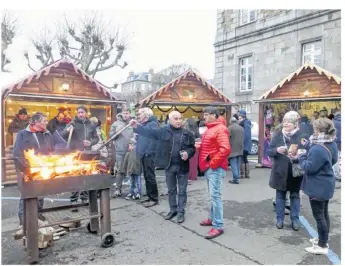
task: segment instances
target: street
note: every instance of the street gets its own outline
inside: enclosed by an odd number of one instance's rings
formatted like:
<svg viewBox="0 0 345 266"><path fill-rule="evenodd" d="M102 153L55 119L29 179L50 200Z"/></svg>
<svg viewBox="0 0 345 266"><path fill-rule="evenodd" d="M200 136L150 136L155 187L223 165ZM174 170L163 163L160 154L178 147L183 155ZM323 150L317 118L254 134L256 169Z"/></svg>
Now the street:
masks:
<svg viewBox="0 0 345 266"><path fill-rule="evenodd" d="M198 225L200 221L207 216L209 202L206 182L202 177L188 186L188 198L186 212L186 221L182 224L176 224L176 217L171 221L165 221L163 217L169 209L166 195L160 198L160 204L150 209L145 208L135 201L131 201L123 199L111 199L111 207L112 231L116 236L116 243L114 247L106 249L100 247L100 235L90 235L85 228L86 221L82 222L82 228L70 232L54 243L53 247L41 251L41 264L200 264L301 264L305 265L314 264L339 264L341 249L341 190L338 182L334 197L330 202L329 208L331 223L331 228L329 244L332 252L327 256L309 254L303 249L311 245L308 240L316 229L316 224L312 216L308 198L302 193L301 221L304 226L297 232L292 230L289 216L285 216L284 229L278 230L275 225L275 214L272 204L275 191L268 186L270 169L255 169L252 163L251 179L241 180L240 185L233 185L228 182L232 173L229 170L224 181L223 191L225 234L213 240L207 240L203 237L209 229ZM16 212L18 201L9 197L18 197L19 193L15 186L9 186L2 189L2 264L26 264L26 255L22 246L22 241L13 241L13 233L17 230L18 224ZM160 193L166 193L165 178L162 171L157 172ZM62 201L58 202L52 202L46 199L46 206L67 203ZM51 198L67 199L69 194L62 194Z"/></svg>

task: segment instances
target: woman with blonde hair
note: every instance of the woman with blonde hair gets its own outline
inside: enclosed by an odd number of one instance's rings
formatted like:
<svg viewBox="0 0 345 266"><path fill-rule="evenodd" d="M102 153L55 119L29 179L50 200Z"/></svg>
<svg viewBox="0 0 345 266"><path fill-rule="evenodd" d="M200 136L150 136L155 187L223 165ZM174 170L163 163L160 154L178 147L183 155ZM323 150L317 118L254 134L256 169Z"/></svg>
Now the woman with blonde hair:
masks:
<svg viewBox="0 0 345 266"><path fill-rule="evenodd" d="M303 133L299 130L298 126L300 117L298 113L294 111L290 111L285 114L282 125L282 128L278 131L274 135L268 149L268 155L273 158L273 162L269 185L276 190L276 227L279 229L283 229L284 224L286 197L287 192L290 192L290 216L293 230L298 231L300 227L299 215L300 211L300 196L299 192L303 176L303 172L297 170L299 169L298 160L293 158L296 153L298 148L302 148L301 141L303 137Z"/></svg>
<svg viewBox="0 0 345 266"><path fill-rule="evenodd" d="M328 238L330 226L330 221L328 211L329 200L333 197L335 186L335 178L332 166L338 161L338 152L337 145L335 142L336 130L332 121L327 118L321 118L314 121L313 126L314 130L314 134L310 137L309 142L305 141L302 141L308 153L299 152L298 160L301 167L305 172L305 175L302 184L302 189L309 198L314 218L316 221L319 238L309 239L313 246L306 248L306 251L313 254L328 254Z"/></svg>

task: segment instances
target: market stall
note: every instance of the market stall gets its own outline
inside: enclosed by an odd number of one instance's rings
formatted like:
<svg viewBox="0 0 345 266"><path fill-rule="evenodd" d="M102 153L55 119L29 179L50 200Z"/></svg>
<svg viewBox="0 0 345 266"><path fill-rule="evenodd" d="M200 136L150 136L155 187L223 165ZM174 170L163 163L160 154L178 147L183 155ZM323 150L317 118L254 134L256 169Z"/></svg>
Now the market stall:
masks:
<svg viewBox="0 0 345 266"><path fill-rule="evenodd" d="M341 79L335 75L320 67L309 62L302 66L285 78L271 89L265 93L255 102L259 103L259 150L258 157L259 166L267 167L271 167L272 163L270 159L267 155L267 149L269 145L272 133L275 127L280 124L284 115L287 111L294 110L298 112L301 116L306 116L311 120L315 112L319 112L321 116L327 116L341 109Z"/></svg>
<svg viewBox="0 0 345 266"><path fill-rule="evenodd" d="M231 106L235 104L227 97L210 84L193 69L189 69L178 77L155 92L148 96L140 102L140 107L149 106L153 111L155 116L163 123L166 121L168 115L171 111L176 110L183 114L184 119L192 117L198 120L202 119L202 109L206 106L211 105L217 107L226 120L227 122L231 114Z"/></svg>
<svg viewBox="0 0 345 266"><path fill-rule="evenodd" d="M4 157L11 156L15 135L8 132L9 125L15 117L19 109L25 108L29 117L36 112L41 112L46 114L49 120L53 118L57 115L59 108L65 108L72 118L76 115L76 108L79 104L88 107L88 117L97 116L102 122L102 129L108 134L111 126L111 122L115 120L116 116L117 105L125 103L124 101L120 101L111 94L105 86L88 75L67 59L62 59L9 86L2 88L2 96L1 107L3 112L1 138L2 162L2 183L16 182L16 173L14 168L13 161L4 159Z"/></svg>

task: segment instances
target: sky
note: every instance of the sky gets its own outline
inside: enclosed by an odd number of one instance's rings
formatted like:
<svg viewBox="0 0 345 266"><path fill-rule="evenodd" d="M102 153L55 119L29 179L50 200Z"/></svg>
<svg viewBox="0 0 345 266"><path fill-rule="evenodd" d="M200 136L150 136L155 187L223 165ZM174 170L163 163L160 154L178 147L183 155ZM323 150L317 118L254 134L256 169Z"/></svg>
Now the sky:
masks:
<svg viewBox="0 0 345 266"><path fill-rule="evenodd" d="M213 79L214 73L214 44L216 29L216 9L184 10L160 10L154 9L130 10L126 9L98 11L106 22L110 21L109 27L115 27L120 26L127 38L129 45L122 58L129 63L125 70L118 67L96 74L96 79L108 86L123 82L131 71L138 72L147 71L152 67L156 72L172 64L186 63L197 69L207 79ZM19 32L13 43L8 49L8 55L12 62L8 67L12 73L0 73L0 87L7 85L24 77L32 72L27 66L27 62L23 55L23 50L28 50L33 61L35 53L30 39L38 37L46 29L52 32L56 31L56 22L64 19L64 14L73 21L84 15L88 11L76 10L72 11L64 10L55 11L51 10L12 10L12 14L18 18Z"/></svg>

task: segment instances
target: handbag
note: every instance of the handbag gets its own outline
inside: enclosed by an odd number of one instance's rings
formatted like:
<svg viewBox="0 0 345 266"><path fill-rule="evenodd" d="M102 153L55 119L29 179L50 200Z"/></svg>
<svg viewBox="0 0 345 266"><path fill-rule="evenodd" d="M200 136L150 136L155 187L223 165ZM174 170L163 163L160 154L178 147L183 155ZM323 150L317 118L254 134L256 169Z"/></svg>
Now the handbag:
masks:
<svg viewBox="0 0 345 266"><path fill-rule="evenodd" d="M301 166L297 163L293 163L292 166L292 176L294 177L298 177L303 176L305 172L304 171Z"/></svg>
<svg viewBox="0 0 345 266"><path fill-rule="evenodd" d="M293 163L291 160L292 166L292 176L295 177L299 177L304 176L305 172L302 168L298 163ZM284 136L283 135L283 140L286 147L287 147L287 144Z"/></svg>

